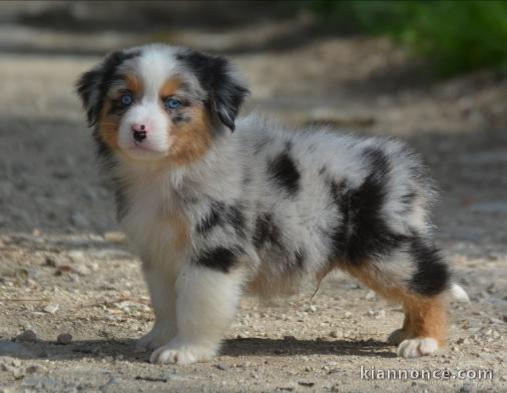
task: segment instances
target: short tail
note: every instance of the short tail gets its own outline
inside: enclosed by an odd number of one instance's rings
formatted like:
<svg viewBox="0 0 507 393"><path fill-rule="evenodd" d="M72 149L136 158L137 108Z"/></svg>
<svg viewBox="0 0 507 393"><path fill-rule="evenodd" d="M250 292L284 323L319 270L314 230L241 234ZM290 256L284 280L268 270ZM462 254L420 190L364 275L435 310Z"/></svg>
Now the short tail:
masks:
<svg viewBox="0 0 507 393"><path fill-rule="evenodd" d="M459 285L455 283L452 283L449 290L449 293L452 299L458 302L463 303L469 303L470 301L469 297L465 290Z"/></svg>

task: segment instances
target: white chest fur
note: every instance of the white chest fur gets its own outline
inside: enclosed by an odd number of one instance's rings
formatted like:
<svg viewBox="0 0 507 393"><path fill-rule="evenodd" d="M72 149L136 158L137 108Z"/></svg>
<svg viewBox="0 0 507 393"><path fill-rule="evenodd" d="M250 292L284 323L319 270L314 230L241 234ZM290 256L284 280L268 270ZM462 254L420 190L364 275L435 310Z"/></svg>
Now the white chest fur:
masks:
<svg viewBox="0 0 507 393"><path fill-rule="evenodd" d="M145 267L157 265L176 274L180 260L185 251L185 246L188 241L188 228L187 221L178 207L177 199L169 184L160 179L152 179L152 181L145 181L130 188L127 194L128 204L128 209L120 224L139 254Z"/></svg>

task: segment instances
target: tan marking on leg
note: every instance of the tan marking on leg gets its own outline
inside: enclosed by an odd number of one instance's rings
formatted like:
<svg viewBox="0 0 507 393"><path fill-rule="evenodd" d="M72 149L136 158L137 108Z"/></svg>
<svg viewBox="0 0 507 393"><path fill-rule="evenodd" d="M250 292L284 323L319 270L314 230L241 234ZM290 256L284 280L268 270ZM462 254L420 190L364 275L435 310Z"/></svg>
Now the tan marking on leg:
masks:
<svg viewBox="0 0 507 393"><path fill-rule="evenodd" d="M370 288L388 300L397 302L402 304L405 311L405 318L402 329L406 334L407 338L426 337L434 338L440 345L444 345L446 326L446 313L445 304L441 296L427 297L409 292L406 286L383 275L381 271L374 266L368 265L363 267L351 266L343 263L341 266L353 276Z"/></svg>
<svg viewBox="0 0 507 393"><path fill-rule="evenodd" d="M446 312L443 300L439 297L430 298L416 297L410 297L403 300L404 302L406 313L410 317L409 333L410 337L430 337L436 340L441 347L444 344L446 327Z"/></svg>

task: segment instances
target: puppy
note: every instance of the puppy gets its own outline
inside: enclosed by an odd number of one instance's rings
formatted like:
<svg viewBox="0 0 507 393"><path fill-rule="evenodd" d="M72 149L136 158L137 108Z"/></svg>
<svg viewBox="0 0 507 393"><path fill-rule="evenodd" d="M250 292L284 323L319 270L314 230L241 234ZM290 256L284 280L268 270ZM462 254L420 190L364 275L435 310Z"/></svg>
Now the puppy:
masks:
<svg viewBox="0 0 507 393"><path fill-rule="evenodd" d="M290 290L306 277L319 281L334 268L342 269L385 298L402 304L405 312L404 326L389 337L397 346L401 357L415 357L432 354L445 342L445 295L449 291L462 298L467 297L461 288L450 282L449 268L431 241L428 208L434 196L433 189L418 158L402 143L390 139L370 138L360 139L324 129L297 130L273 125L254 115L236 119L248 91L226 59L184 48L155 44L110 53L99 65L82 75L77 84L77 90L85 108L101 160L115 187L118 221L139 252L156 319L152 330L139 341L139 349L152 351L151 362L187 364L211 358L217 353L223 335L234 316L242 292L249 290L267 296Z"/></svg>

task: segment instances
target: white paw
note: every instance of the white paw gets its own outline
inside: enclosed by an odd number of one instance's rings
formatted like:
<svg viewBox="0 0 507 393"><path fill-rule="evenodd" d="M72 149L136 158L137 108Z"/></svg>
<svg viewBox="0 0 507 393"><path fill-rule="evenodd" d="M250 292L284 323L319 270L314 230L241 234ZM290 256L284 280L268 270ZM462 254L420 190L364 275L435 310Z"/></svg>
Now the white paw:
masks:
<svg viewBox="0 0 507 393"><path fill-rule="evenodd" d="M434 352L438 350L438 344L436 340L432 338L424 337L419 338L405 339L398 347L397 352L398 356L405 358L414 358L433 354Z"/></svg>
<svg viewBox="0 0 507 393"><path fill-rule="evenodd" d="M187 365L193 363L210 359L215 355L217 349L204 346L185 344L180 344L177 340L173 339L170 343L159 348L153 352L150 358L150 363L170 363L182 365Z"/></svg>
<svg viewBox="0 0 507 393"><path fill-rule="evenodd" d="M170 341L174 334L173 330L167 325L159 325L155 324L150 332L144 336L139 339L136 344L136 352L143 352L149 350L153 350L162 346L169 341Z"/></svg>
<svg viewBox="0 0 507 393"><path fill-rule="evenodd" d="M397 329L390 334L387 340L387 342L394 345L398 345L402 342L408 338L408 333L406 330L402 329Z"/></svg>

